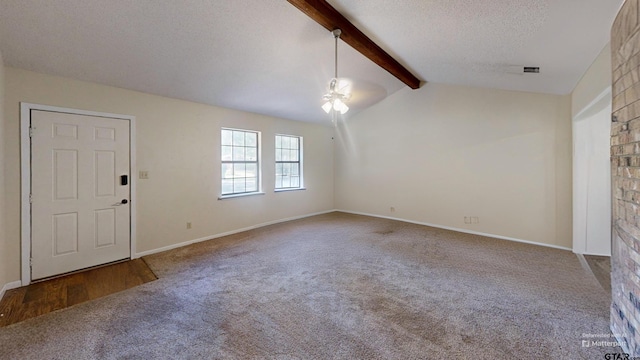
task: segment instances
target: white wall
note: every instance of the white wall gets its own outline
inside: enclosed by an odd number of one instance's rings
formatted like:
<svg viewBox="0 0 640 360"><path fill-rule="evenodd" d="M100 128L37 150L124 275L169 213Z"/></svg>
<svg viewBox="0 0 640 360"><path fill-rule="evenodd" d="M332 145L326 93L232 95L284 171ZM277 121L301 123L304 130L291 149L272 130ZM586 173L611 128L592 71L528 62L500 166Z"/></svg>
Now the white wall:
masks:
<svg viewBox="0 0 640 360"><path fill-rule="evenodd" d="M333 130L329 127L286 120L157 96L6 67L6 118L6 165L7 243L3 261L7 266L6 281L18 280L20 267L19 136L19 102L24 102L137 116L137 169L149 171L149 180L138 180L137 230L137 252L143 252L264 223L333 209ZM220 127L242 128L262 131L263 147L263 174L265 195L219 200L220 184ZM308 190L274 193L274 136L277 132L304 136L305 184ZM192 229L186 230L187 221L194 223Z"/></svg>
<svg viewBox="0 0 640 360"><path fill-rule="evenodd" d="M611 86L612 82L611 47L608 43L601 51L590 67L585 73L574 89L571 95L572 109L572 119L587 107L606 89Z"/></svg>
<svg viewBox="0 0 640 360"><path fill-rule="evenodd" d="M336 151L335 204L338 209L398 218L567 248L571 248L571 103L569 97L428 83L418 90L401 90L380 103L356 115L337 130ZM465 224L465 216L479 217L479 224Z"/></svg>

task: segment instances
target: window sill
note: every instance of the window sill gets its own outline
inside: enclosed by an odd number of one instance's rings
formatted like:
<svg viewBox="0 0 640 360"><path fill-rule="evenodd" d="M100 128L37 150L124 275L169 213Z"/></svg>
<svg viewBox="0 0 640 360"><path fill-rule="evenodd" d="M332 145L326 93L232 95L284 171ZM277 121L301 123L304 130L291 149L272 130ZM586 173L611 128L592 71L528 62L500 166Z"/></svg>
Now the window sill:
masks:
<svg viewBox="0 0 640 360"><path fill-rule="evenodd" d="M244 197L258 195L263 195L266 193L262 192L252 192L250 193L232 194L226 195L222 195L218 197L218 200L222 200L234 198Z"/></svg>
<svg viewBox="0 0 640 360"><path fill-rule="evenodd" d="M286 192L293 191L306 190L305 186L300 188L293 188L279 189L275 189L274 192Z"/></svg>

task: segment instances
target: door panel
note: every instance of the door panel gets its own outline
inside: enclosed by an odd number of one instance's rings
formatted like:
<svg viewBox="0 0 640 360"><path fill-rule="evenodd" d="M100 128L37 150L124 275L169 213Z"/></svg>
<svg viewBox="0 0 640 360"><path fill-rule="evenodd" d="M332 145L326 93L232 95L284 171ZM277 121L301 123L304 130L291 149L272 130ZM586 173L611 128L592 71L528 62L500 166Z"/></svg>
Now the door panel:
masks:
<svg viewBox="0 0 640 360"><path fill-rule="evenodd" d="M31 140L32 208L32 237L31 242L32 280L43 278L123 259L130 258L130 215L129 204L122 204L121 200L130 198L129 185L120 185L120 175L129 175L129 124L128 120L36 110L31 110L31 125L33 132Z"/></svg>
<svg viewBox="0 0 640 360"><path fill-rule="evenodd" d="M57 214L53 215L53 246L54 250L53 255L56 256L78 252L78 213L68 213L66 214Z"/></svg>
<svg viewBox="0 0 640 360"><path fill-rule="evenodd" d="M78 191L78 171L77 167L78 157L78 152L75 150L61 150L53 149L53 177L54 199L57 200L66 200L77 199Z"/></svg>
<svg viewBox="0 0 640 360"><path fill-rule="evenodd" d="M95 237L96 247L112 246L116 244L116 221L115 209L111 208L109 209L101 209L95 211L95 222L96 226Z"/></svg>
<svg viewBox="0 0 640 360"><path fill-rule="evenodd" d="M95 178L96 179L95 186L95 197L115 196L115 181L117 176L115 169L115 152L111 151L95 151L95 169L96 173Z"/></svg>

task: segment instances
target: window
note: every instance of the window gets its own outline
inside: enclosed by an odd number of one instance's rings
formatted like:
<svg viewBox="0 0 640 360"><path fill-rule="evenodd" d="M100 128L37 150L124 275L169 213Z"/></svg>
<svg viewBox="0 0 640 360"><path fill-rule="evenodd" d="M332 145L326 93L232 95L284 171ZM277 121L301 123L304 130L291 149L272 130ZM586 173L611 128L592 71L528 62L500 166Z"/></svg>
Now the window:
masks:
<svg viewBox="0 0 640 360"><path fill-rule="evenodd" d="M275 190L300 189L303 187L302 166L302 137L286 135L276 135L275 142L276 177Z"/></svg>
<svg viewBox="0 0 640 360"><path fill-rule="evenodd" d="M260 133L253 131L230 129L221 129L221 168L222 179L221 196L241 194L257 193L260 187L259 168L259 143Z"/></svg>

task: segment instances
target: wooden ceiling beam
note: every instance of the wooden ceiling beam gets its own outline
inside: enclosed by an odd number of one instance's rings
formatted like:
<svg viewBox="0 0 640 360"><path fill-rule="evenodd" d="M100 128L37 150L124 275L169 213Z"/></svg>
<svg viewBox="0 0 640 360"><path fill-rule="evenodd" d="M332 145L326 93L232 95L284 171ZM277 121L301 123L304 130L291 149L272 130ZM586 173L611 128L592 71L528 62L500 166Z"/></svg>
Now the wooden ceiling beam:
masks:
<svg viewBox="0 0 640 360"><path fill-rule="evenodd" d="M400 80L412 89L419 89L421 81L391 56L369 38L339 12L324 0L286 0L328 30L332 31L339 28L342 32L340 38L346 43Z"/></svg>

